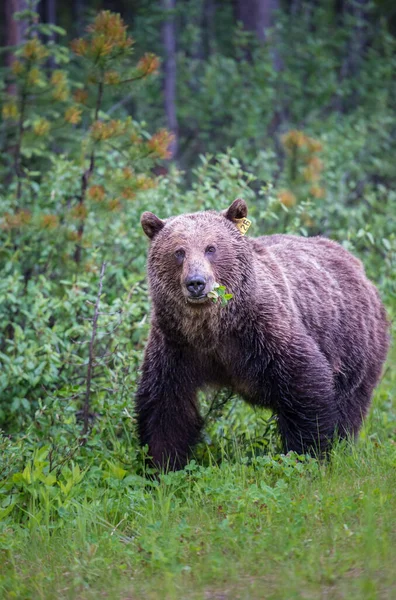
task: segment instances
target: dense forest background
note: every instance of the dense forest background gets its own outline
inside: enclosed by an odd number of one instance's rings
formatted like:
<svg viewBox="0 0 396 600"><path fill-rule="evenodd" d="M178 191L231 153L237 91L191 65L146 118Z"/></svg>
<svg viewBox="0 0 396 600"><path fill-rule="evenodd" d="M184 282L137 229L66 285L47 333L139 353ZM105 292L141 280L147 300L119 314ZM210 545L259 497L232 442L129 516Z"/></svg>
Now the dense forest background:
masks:
<svg viewBox="0 0 396 600"><path fill-rule="evenodd" d="M186 472L155 476L137 442L133 400L149 326L149 301L145 273L147 244L140 226L140 214L147 209L163 218L185 212L225 208L238 196L246 198L252 223L249 236L285 232L306 236L324 235L336 240L362 259L369 277L376 283L393 324L396 306L396 6L393 0L122 0L102 2L95 0L3 0L0 9L0 560L0 596L31 598L96 598L107 590L109 597L186 598L263 598L263 582L270 598L395 598L394 560L395 374L392 352L358 446L335 448L331 463L322 464L308 457L281 454L274 419L265 411L254 411L224 391L200 397L206 434Z"/></svg>
<svg viewBox="0 0 396 600"><path fill-rule="evenodd" d="M137 54L152 51L162 59L161 75L143 90L128 90L110 107L112 115L122 109L139 121L146 120L152 126L166 126L175 136L171 155L183 169L190 169L201 153L222 151L228 146L236 147L238 157L251 164L263 150L276 151L279 159L279 134L291 128L320 127L338 114L349 115L359 107L369 111L377 90L384 88L384 78L390 80L393 66L392 39L396 31L396 9L392 0L322 0L305 2L301 0L207 0L175 1L123 0L106 2L75 0L69 3L43 0L36 5L41 21L58 25L68 32L62 43L82 35L93 14L102 9L118 12L129 27ZM0 42L1 46L17 46L23 39L24 25L13 20L13 13L26 9L26 0L6 0L2 7ZM60 39L55 32L52 39Z"/></svg>

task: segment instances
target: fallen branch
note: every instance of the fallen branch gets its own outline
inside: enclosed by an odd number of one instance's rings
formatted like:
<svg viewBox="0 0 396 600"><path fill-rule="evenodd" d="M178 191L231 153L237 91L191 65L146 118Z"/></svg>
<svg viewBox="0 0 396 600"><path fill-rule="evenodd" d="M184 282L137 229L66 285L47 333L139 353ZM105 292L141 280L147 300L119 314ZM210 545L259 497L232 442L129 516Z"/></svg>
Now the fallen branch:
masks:
<svg viewBox="0 0 396 600"><path fill-rule="evenodd" d="M82 413L83 421L83 433L85 436L88 432L91 415L90 410L91 383L93 375L95 363L94 357L95 349L95 343L99 314L100 300L102 292L104 273L105 273L106 263L103 261L101 269L98 293L95 305L95 310L92 325L92 332L90 341L88 366L86 386L85 397Z"/></svg>

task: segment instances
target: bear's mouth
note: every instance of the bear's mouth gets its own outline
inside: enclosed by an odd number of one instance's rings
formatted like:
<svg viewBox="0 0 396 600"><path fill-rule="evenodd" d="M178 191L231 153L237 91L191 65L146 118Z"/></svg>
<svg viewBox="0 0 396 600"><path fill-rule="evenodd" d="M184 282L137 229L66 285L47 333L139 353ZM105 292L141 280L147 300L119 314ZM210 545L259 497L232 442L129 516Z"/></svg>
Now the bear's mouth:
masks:
<svg viewBox="0 0 396 600"><path fill-rule="evenodd" d="M200 304L205 303L208 299L207 294L196 297L187 297L187 302L191 303L192 304Z"/></svg>

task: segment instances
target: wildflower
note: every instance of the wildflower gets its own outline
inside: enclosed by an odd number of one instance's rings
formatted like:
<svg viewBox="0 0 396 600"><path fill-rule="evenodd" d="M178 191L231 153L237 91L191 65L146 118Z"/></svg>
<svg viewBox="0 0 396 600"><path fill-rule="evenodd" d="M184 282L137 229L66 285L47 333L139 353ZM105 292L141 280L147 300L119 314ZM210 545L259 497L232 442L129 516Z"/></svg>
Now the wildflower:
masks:
<svg viewBox="0 0 396 600"><path fill-rule="evenodd" d="M23 72L24 68L24 66L20 61L16 60L14 60L11 66L11 69L14 74L14 75L18 76L19 75Z"/></svg>
<svg viewBox="0 0 396 600"><path fill-rule="evenodd" d="M32 86L36 86L40 84L43 80L42 79L42 72L36 67L34 67L28 72L27 81L28 84Z"/></svg>
<svg viewBox="0 0 396 600"><path fill-rule="evenodd" d="M312 153L317 153L322 151L323 147L320 141L316 140L313 138L308 138L307 140L307 144L308 150Z"/></svg>
<svg viewBox="0 0 396 600"><path fill-rule="evenodd" d="M134 172L132 168L130 167L125 167L122 172L123 176L124 179L128 180L133 178L134 176Z"/></svg>
<svg viewBox="0 0 396 600"><path fill-rule="evenodd" d="M25 59L32 61L40 61L44 59L48 56L48 51L43 44L39 41L39 39L35 37L27 41L24 45L22 50L22 54Z"/></svg>
<svg viewBox="0 0 396 600"><path fill-rule="evenodd" d="M44 136L49 132L50 128L50 123L47 119L43 118L40 118L33 123L33 131L35 135L39 137Z"/></svg>
<svg viewBox="0 0 396 600"><path fill-rule="evenodd" d="M312 196L319 199L325 197L326 194L325 189L317 185L313 185L310 189L309 191Z"/></svg>
<svg viewBox="0 0 396 600"><path fill-rule="evenodd" d="M304 225L307 227L313 227L315 223L314 222L312 218L306 213L305 212L302 216L302 220Z"/></svg>
<svg viewBox="0 0 396 600"><path fill-rule="evenodd" d="M96 141L101 141L106 140L113 137L119 136L125 133L125 124L120 120L111 120L107 122L101 121L95 121L91 128L91 134L92 138Z"/></svg>
<svg viewBox="0 0 396 600"><path fill-rule="evenodd" d="M171 154L169 150L169 146L174 139L174 135L166 130L162 129L155 133L147 143L147 145L150 151L156 154L159 158L166 159L170 158Z"/></svg>
<svg viewBox="0 0 396 600"><path fill-rule="evenodd" d="M52 74L50 82L53 86L65 85L67 82L66 75L64 71L60 70L54 70Z"/></svg>
<svg viewBox="0 0 396 600"><path fill-rule="evenodd" d="M113 49L113 45L110 40L105 40L104 36L100 36L92 40L91 45L91 52L95 59L109 55Z"/></svg>
<svg viewBox="0 0 396 600"><path fill-rule="evenodd" d="M86 103L88 99L88 92L87 90L79 89L78 90L77 89L73 95L73 98L76 103L82 104L86 104Z"/></svg>
<svg viewBox="0 0 396 600"><path fill-rule="evenodd" d="M53 98L58 101L65 101L67 100L69 95L68 92L68 88L58 87L53 90L52 95Z"/></svg>
<svg viewBox="0 0 396 600"><path fill-rule="evenodd" d="M110 211L116 211L121 209L122 205L120 199L116 198L112 199L108 202L108 207Z"/></svg>
<svg viewBox="0 0 396 600"><path fill-rule="evenodd" d="M41 215L41 225L43 229L53 230L57 228L59 223L59 218L55 215L51 214Z"/></svg>
<svg viewBox="0 0 396 600"><path fill-rule="evenodd" d="M143 174L139 174L136 179L136 184L137 188L141 190L145 190L150 189L156 187L156 183L155 180Z"/></svg>
<svg viewBox="0 0 396 600"><path fill-rule="evenodd" d="M133 144L138 144L142 143L142 137L135 131L134 130L130 136L130 142Z"/></svg>
<svg viewBox="0 0 396 600"><path fill-rule="evenodd" d="M79 56L84 56L87 54L88 48L88 42L82 38L78 38L78 39L73 40L70 45L73 52Z"/></svg>
<svg viewBox="0 0 396 600"><path fill-rule="evenodd" d="M307 137L302 131L296 130L290 130L287 134L283 135L281 139L284 146L288 151L292 151L298 148L303 148L307 143Z"/></svg>
<svg viewBox="0 0 396 600"><path fill-rule="evenodd" d="M67 100L69 94L67 78L65 73L60 70L55 70L51 77L50 83L54 88L52 94L53 98L59 101L63 101Z"/></svg>
<svg viewBox="0 0 396 600"><path fill-rule="evenodd" d="M120 81L120 76L116 71L112 70L113 71L108 71L104 73L104 83L108 85L117 85Z"/></svg>
<svg viewBox="0 0 396 600"><path fill-rule="evenodd" d="M87 29L94 39L102 38L112 47L110 48L127 49L133 44L133 39L127 36L127 27L120 15L109 11L101 11L97 16L92 24Z"/></svg>
<svg viewBox="0 0 396 600"><path fill-rule="evenodd" d="M303 171L303 175L306 181L311 182L317 181L320 177L320 174L323 169L323 163L318 157L314 156L309 158L306 168Z"/></svg>
<svg viewBox="0 0 396 600"><path fill-rule="evenodd" d="M30 223L31 219L31 215L30 211L26 210L27 209L23 209L18 212L18 213L21 224L24 225Z"/></svg>
<svg viewBox="0 0 396 600"><path fill-rule="evenodd" d="M84 265L84 270L89 273L94 273L98 272L98 268L94 261L86 261Z"/></svg>
<svg viewBox="0 0 396 600"><path fill-rule="evenodd" d="M159 58L155 54L151 53L146 53L139 61L137 65L137 69L142 75L147 75L158 72L159 67L160 63Z"/></svg>
<svg viewBox="0 0 396 600"><path fill-rule="evenodd" d="M134 188L130 187L126 187L122 189L122 197L126 199L133 199L136 197L136 193Z"/></svg>
<svg viewBox="0 0 396 600"><path fill-rule="evenodd" d="M279 202L283 205L288 208L292 208L296 204L297 200L295 195L289 190L281 190L278 194L278 196Z"/></svg>
<svg viewBox="0 0 396 600"><path fill-rule="evenodd" d="M81 116L82 110L77 107L73 106L68 108L65 112L65 121L71 124L78 124L81 120Z"/></svg>
<svg viewBox="0 0 396 600"><path fill-rule="evenodd" d="M99 202L103 200L105 196L105 188L101 185L93 185L88 189L87 194L90 199L94 200Z"/></svg>
<svg viewBox="0 0 396 600"><path fill-rule="evenodd" d="M67 232L67 239L74 242L78 240L79 239L79 235L77 231L73 230L71 230Z"/></svg>
<svg viewBox="0 0 396 600"><path fill-rule="evenodd" d="M21 210L15 213L5 213L1 227L4 230L9 230L19 228L27 224L31 221L31 213L26 210Z"/></svg>
<svg viewBox="0 0 396 600"><path fill-rule="evenodd" d="M81 220L85 220L87 216L88 212L86 206L82 203L81 202L75 206L71 211L71 216L75 219Z"/></svg>
<svg viewBox="0 0 396 600"><path fill-rule="evenodd" d="M308 166L314 171L319 173L320 172L323 170L323 163L318 157L314 156L308 160Z"/></svg>
<svg viewBox="0 0 396 600"><path fill-rule="evenodd" d="M2 108L2 115L5 120L9 119L10 120L16 120L18 116L19 112L17 106L15 102L9 102L5 104L4 104Z"/></svg>

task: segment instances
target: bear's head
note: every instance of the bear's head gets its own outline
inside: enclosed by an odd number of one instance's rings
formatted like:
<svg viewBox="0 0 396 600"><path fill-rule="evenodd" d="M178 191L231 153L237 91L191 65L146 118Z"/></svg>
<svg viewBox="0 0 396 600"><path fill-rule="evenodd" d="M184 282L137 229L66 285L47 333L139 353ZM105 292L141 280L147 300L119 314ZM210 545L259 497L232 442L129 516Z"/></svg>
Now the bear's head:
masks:
<svg viewBox="0 0 396 600"><path fill-rule="evenodd" d="M208 296L216 283L225 286L227 293L237 295L251 271L251 249L247 239L243 235L240 230L247 216L247 207L244 200L236 199L229 208L221 212L209 211L182 215L162 220L150 212L143 213L141 220L142 228L151 241L148 262L148 272L151 291L155 307L166 307L172 304L186 310L200 311L213 309L213 303Z"/></svg>

